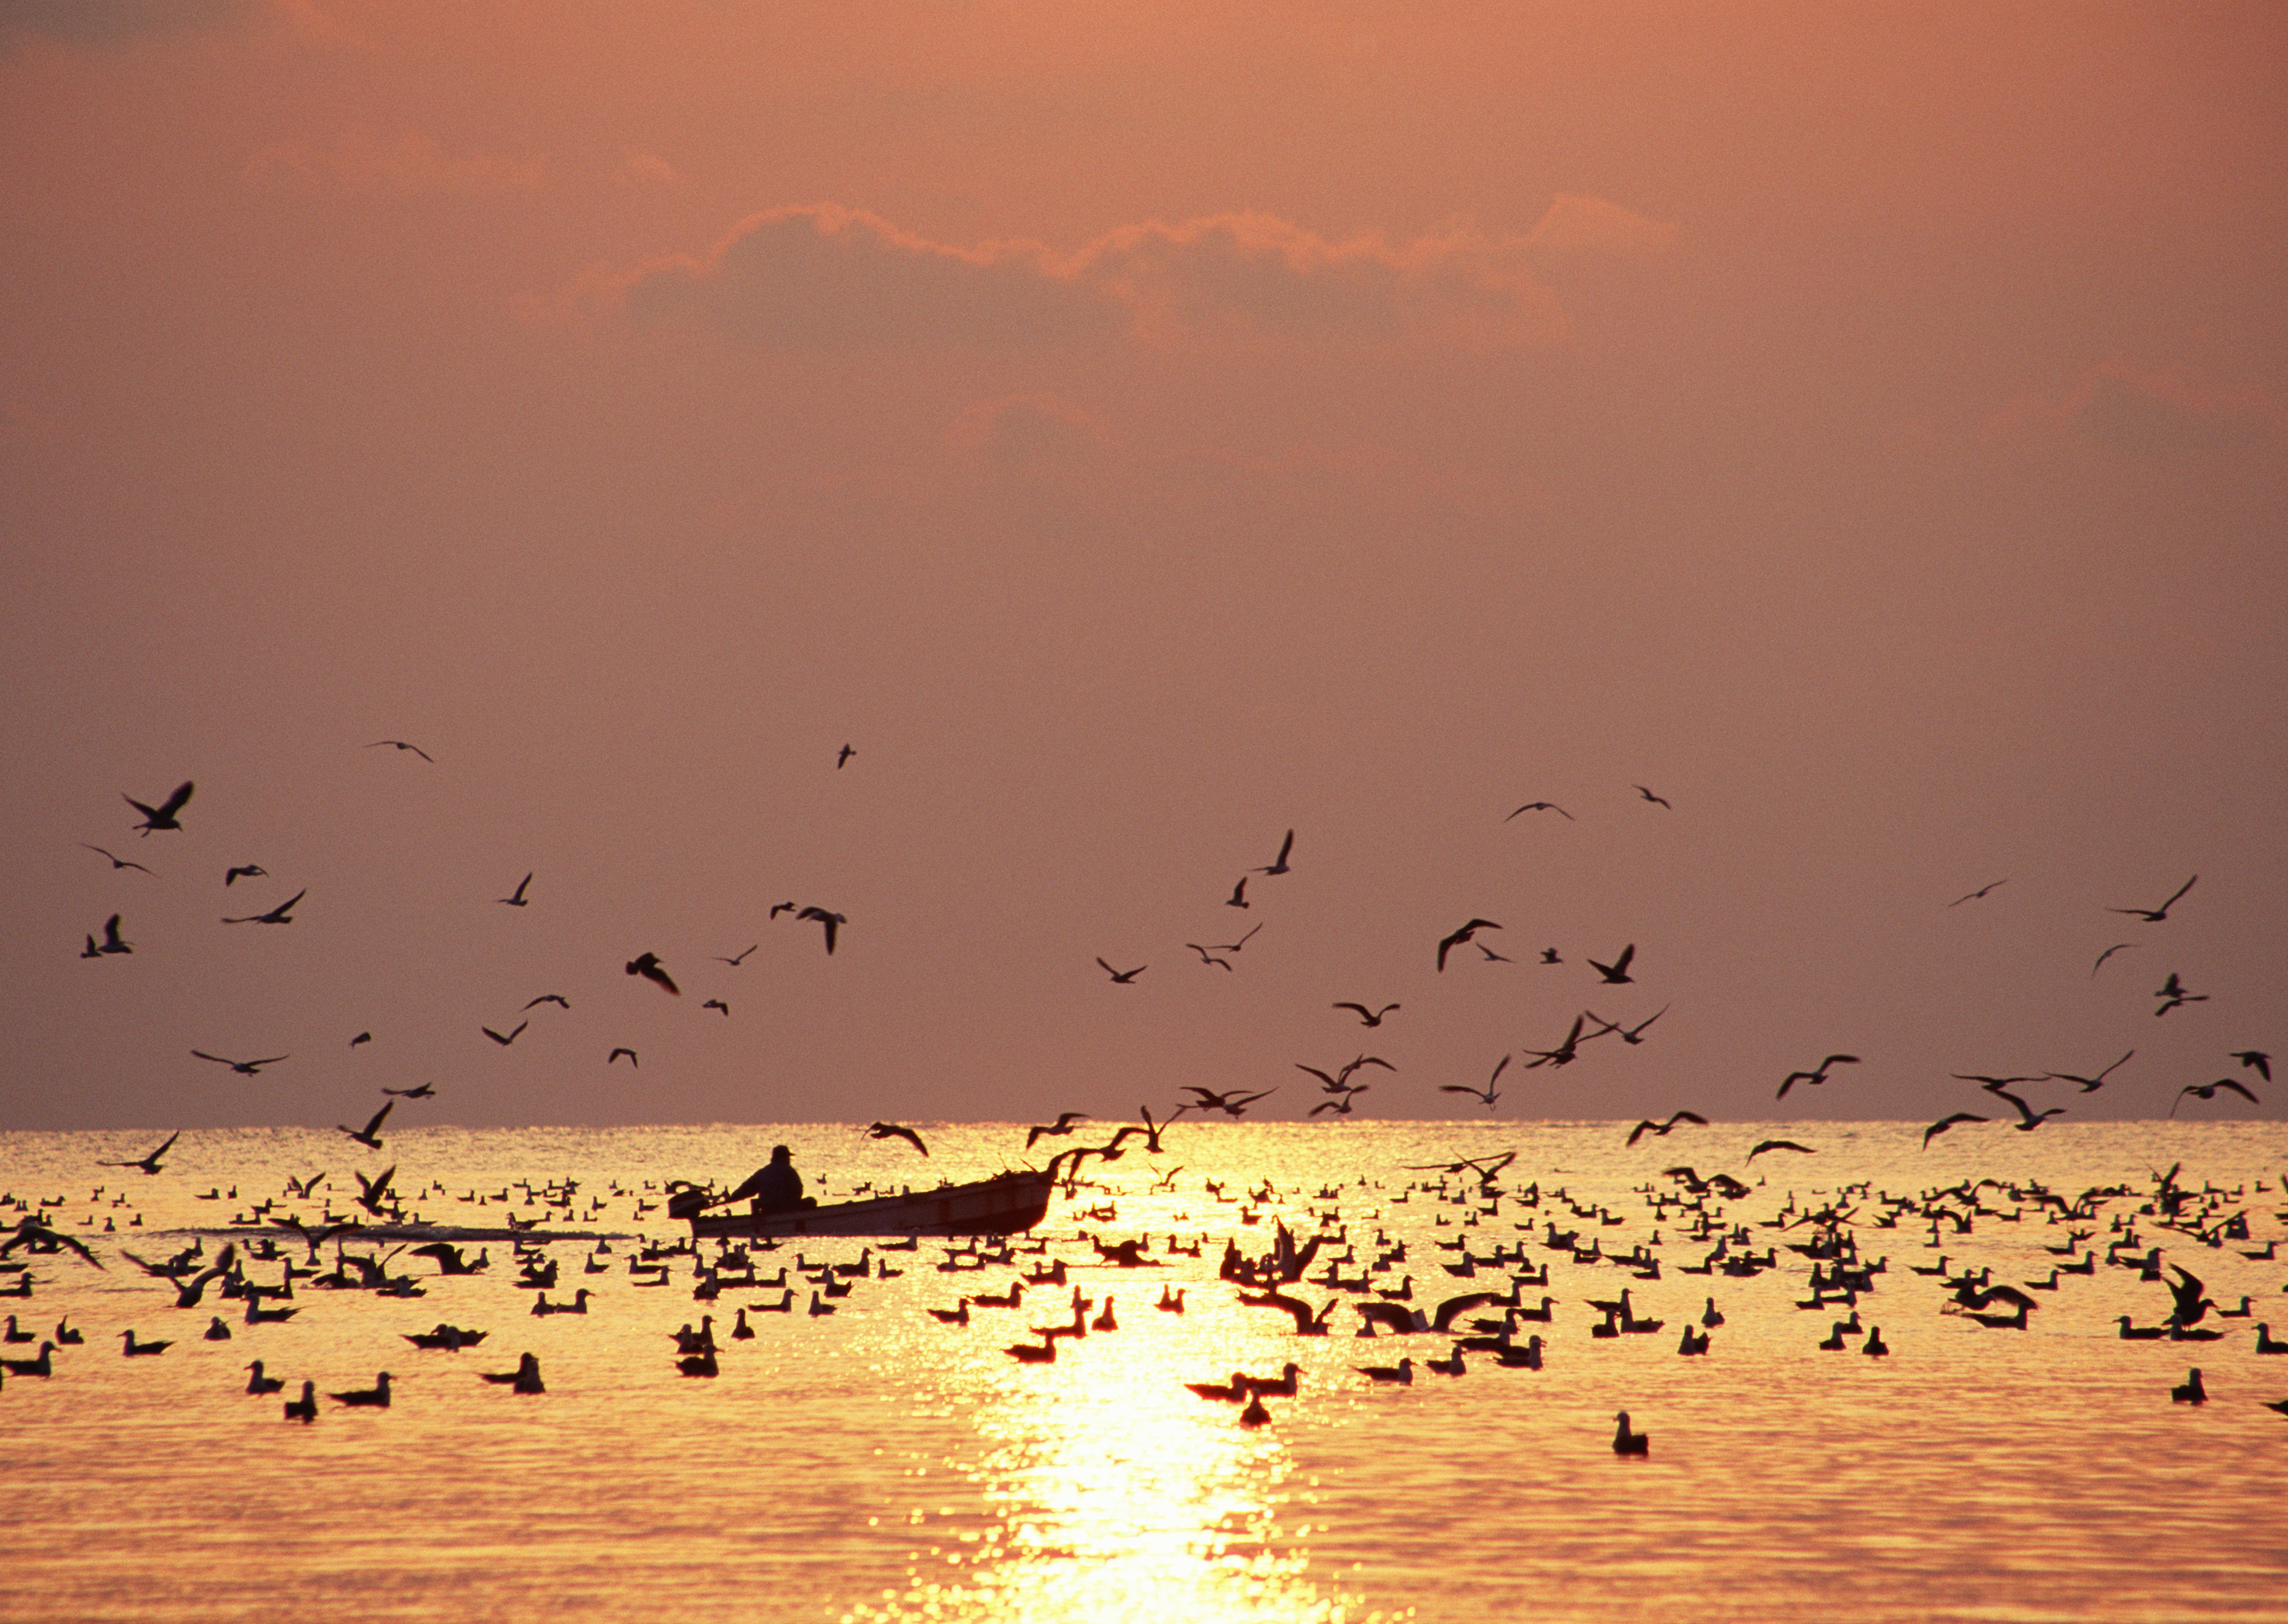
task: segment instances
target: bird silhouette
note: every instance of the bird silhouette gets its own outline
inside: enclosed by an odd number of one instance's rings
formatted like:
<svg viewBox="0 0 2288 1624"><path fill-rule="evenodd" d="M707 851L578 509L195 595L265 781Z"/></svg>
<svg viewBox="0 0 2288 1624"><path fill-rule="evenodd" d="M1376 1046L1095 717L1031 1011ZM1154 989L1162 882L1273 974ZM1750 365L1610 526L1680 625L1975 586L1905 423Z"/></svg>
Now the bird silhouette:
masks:
<svg viewBox="0 0 2288 1624"><path fill-rule="evenodd" d="M288 924L293 923L290 911L306 895L306 887L293 897L266 913L233 918L226 917L222 923L261 923L274 924Z"/></svg>
<svg viewBox="0 0 2288 1624"><path fill-rule="evenodd" d="M2008 1102L2019 1112L2021 1120L2011 1126L2020 1131L2031 1131L2049 1117L2063 1113L2064 1108L2060 1106L2050 1107L2038 1113L2021 1097L2003 1087L1990 1082L1986 1087L1988 1091Z"/></svg>
<svg viewBox="0 0 2288 1624"><path fill-rule="evenodd" d="M1860 1057L1846 1054L1833 1054L1824 1057L1815 1070L1793 1072L1788 1074L1778 1089L1776 1098L1784 1098L1796 1082L1800 1081L1815 1086L1826 1081L1829 1069L1839 1064L1858 1064Z"/></svg>
<svg viewBox="0 0 2288 1624"><path fill-rule="evenodd" d="M1633 1027L1625 1027L1598 1016L1593 1010L1584 1011L1587 1018L1598 1021L1601 1030L1591 1036L1601 1036L1609 1033L1620 1035L1625 1042L1633 1046L1643 1043L1642 1033L1664 1014L1669 1006L1664 1005L1656 1014Z"/></svg>
<svg viewBox="0 0 2288 1624"><path fill-rule="evenodd" d="M1149 965L1140 965L1133 970L1124 971L1116 970L1101 957L1098 957L1095 962L1105 970L1114 984L1132 984L1135 977L1142 972Z"/></svg>
<svg viewBox="0 0 2288 1624"><path fill-rule="evenodd" d="M1239 879L1230 898L1226 899L1226 906L1244 908L1251 907L1244 895L1248 877L1243 874Z"/></svg>
<svg viewBox="0 0 2288 1624"><path fill-rule="evenodd" d="M644 977L671 994L679 996L679 989L672 978L661 964L655 953L646 952L624 965L626 974Z"/></svg>
<svg viewBox="0 0 2288 1624"><path fill-rule="evenodd" d="M97 1165L137 1168L147 1175L155 1175L162 1171L161 1161L181 1136L179 1129L158 1147L139 1160L125 1161L99 1161Z"/></svg>
<svg viewBox="0 0 2288 1624"><path fill-rule="evenodd" d="M1932 1138L1949 1130L1958 1122L1987 1122L1991 1119L1965 1112L1953 1113L1929 1126L1924 1132L1923 1145L1926 1149Z"/></svg>
<svg viewBox="0 0 2288 1624"><path fill-rule="evenodd" d="M2133 907L2109 907L2106 910L2137 916L2148 923L2161 923L2165 921L2169 909L2192 888L2198 877L2197 873L2157 908L2150 909Z"/></svg>
<svg viewBox="0 0 2288 1624"><path fill-rule="evenodd" d="M1641 784L1632 786L1637 789L1642 798L1648 802L1656 804L1665 808L1673 809L1669 801Z"/></svg>
<svg viewBox="0 0 2288 1624"><path fill-rule="evenodd" d="M568 999L560 994L552 994L540 995L530 1001L522 1008L527 1010L544 1002L556 1004L568 1011L571 1008Z"/></svg>
<svg viewBox="0 0 2288 1624"><path fill-rule="evenodd" d="M2153 995L2164 1001L2155 1011L2156 1017L2164 1016L2172 1010L2188 1002L2210 1001L2207 994L2193 994L2184 989L2178 973L2172 971L2163 987Z"/></svg>
<svg viewBox="0 0 2288 1624"><path fill-rule="evenodd" d="M481 1030L498 1045L506 1046L512 1043L516 1038L529 1024L528 1020L520 1024L515 1029L504 1035L489 1026L481 1026Z"/></svg>
<svg viewBox="0 0 2288 1624"><path fill-rule="evenodd" d="M115 871L123 868L134 868L156 877L155 872L139 863L120 858L103 848L84 843L77 843L86 849L105 856L112 864Z"/></svg>
<svg viewBox="0 0 2288 1624"><path fill-rule="evenodd" d="M373 1041L373 1035L369 1029L361 1033L351 1039L348 1046L354 1049L361 1045Z"/></svg>
<svg viewBox="0 0 2288 1624"><path fill-rule="evenodd" d="M144 814L145 821L135 828L143 835L160 830L180 830L181 827L177 815L192 796L195 785L187 780L178 788L166 801L155 808L122 794L130 805Z"/></svg>
<svg viewBox="0 0 2288 1624"><path fill-rule="evenodd" d="M2213 1101L2219 1089L2228 1089L2242 1097L2252 1105L2261 1104L2255 1096L2239 1082L2231 1079L2221 1079L2205 1085L2188 1085L2181 1090L2169 1113L2172 1117L2184 1097L2189 1095L2197 1097L2205 1101Z"/></svg>
<svg viewBox="0 0 2288 1624"><path fill-rule="evenodd" d="M1688 1111L1679 1111L1664 1122L1657 1123L1648 1121L1641 1121L1632 1131L1625 1143L1631 1147L1645 1134L1649 1132L1664 1137L1681 1122L1689 1122L1698 1125L1707 1125L1706 1119Z"/></svg>
<svg viewBox="0 0 2288 1624"><path fill-rule="evenodd" d="M376 1216L385 1216L388 1209L392 1194L391 1186L397 1168L393 1164L375 1178L369 1180L363 1174L354 1169L354 1174L361 1186L361 1193L356 1199L359 1205Z"/></svg>
<svg viewBox="0 0 2288 1624"><path fill-rule="evenodd" d="M1291 872L1287 860L1292 847L1295 836L1294 829L1287 831L1280 850L1272 865L1259 867L1251 871L1266 875L1282 875Z"/></svg>
<svg viewBox="0 0 2288 1624"><path fill-rule="evenodd" d="M2114 954L2125 948L2135 947L2141 944L2125 942L2112 945L2101 953L2093 963L2090 973L2093 978L2106 961Z"/></svg>
<svg viewBox="0 0 2288 1624"><path fill-rule="evenodd" d="M1245 1106L1276 1091L1276 1088L1250 1094L1242 1094L1237 1089L1218 1093L1196 1085L1186 1085L1183 1090L1196 1096L1193 1107L1203 1111L1221 1110L1227 1115L1235 1118L1243 1114Z"/></svg>
<svg viewBox="0 0 2288 1624"><path fill-rule="evenodd" d="M1502 929L1498 923L1481 918L1474 918L1439 941L1437 948L1437 968L1442 973L1449 954L1453 947L1471 941L1476 931L1482 929Z"/></svg>
<svg viewBox="0 0 2288 1624"><path fill-rule="evenodd" d="M1572 814L1555 804L1544 801L1537 801L1521 805L1505 817L1504 822L1510 821L1525 812L1556 811L1569 820L1575 820Z"/></svg>
<svg viewBox="0 0 2288 1624"><path fill-rule="evenodd" d="M236 879L242 877L267 877L267 870L255 863L231 867L226 869L225 883L226 887L234 884Z"/></svg>
<svg viewBox="0 0 2288 1624"><path fill-rule="evenodd" d="M1213 956L1208 949L1197 944L1187 943L1187 947L1198 955L1204 966L1219 966L1231 972L1234 968L1227 960Z"/></svg>
<svg viewBox="0 0 2288 1624"><path fill-rule="evenodd" d="M338 1124L338 1129L357 1142L374 1149L381 1149L382 1142L378 1135L378 1129L394 1107L396 1101L392 1099L375 1113L362 1129L354 1129L344 1125Z"/></svg>
<svg viewBox="0 0 2288 1624"><path fill-rule="evenodd" d="M836 765L838 771L841 770L849 759L857 753L853 746L846 742L837 754Z"/></svg>
<svg viewBox="0 0 2288 1624"><path fill-rule="evenodd" d="M816 921L823 926L825 950L830 956L835 952L838 928L847 923L847 916L814 906L809 906L801 909L796 916L798 921Z"/></svg>
<svg viewBox="0 0 2288 1624"><path fill-rule="evenodd" d="M727 1002L720 999L710 999L702 1005L703 1009L710 1009L720 1011L727 1018L730 1015L730 1010Z"/></svg>
<svg viewBox="0 0 2288 1624"><path fill-rule="evenodd" d="M735 967L741 966L744 959L756 950L759 944L756 944L735 956L714 955L718 961Z"/></svg>
<svg viewBox="0 0 2288 1624"><path fill-rule="evenodd" d="M1395 1002L1371 1011L1362 1003L1354 1002L1339 1002L1331 1006L1336 1010L1353 1010L1358 1014L1363 1026L1370 1028L1379 1026L1386 1014L1402 1007Z"/></svg>
<svg viewBox="0 0 2288 1624"><path fill-rule="evenodd" d="M434 1083L425 1082L417 1087L409 1089L393 1089L385 1088L380 1090L385 1095L406 1098L425 1098L433 1097L435 1093Z"/></svg>
<svg viewBox="0 0 2288 1624"><path fill-rule="evenodd" d="M926 1158L931 1153L918 1132L911 1128L877 1121L866 1129L870 1139L880 1140L894 1137L905 1140Z"/></svg>
<svg viewBox="0 0 2288 1624"><path fill-rule="evenodd" d="M425 761L433 763L433 758L418 747L409 742L393 739L385 739L375 741L361 748L380 748L384 746L391 746L401 751L411 751Z"/></svg>
<svg viewBox="0 0 2288 1624"><path fill-rule="evenodd" d="M2230 1051L2230 1057L2240 1062L2243 1068L2256 1070L2266 1081L2270 1081L2269 1065L2270 1056L2267 1051L2252 1050L2243 1051Z"/></svg>
<svg viewBox="0 0 2288 1624"><path fill-rule="evenodd" d="M2008 883L2006 878L1990 883L1974 891L1957 899L1947 906L1951 908L1969 900L1982 899L1999 885Z"/></svg>
<svg viewBox="0 0 2288 1624"><path fill-rule="evenodd" d="M1467 1085L1440 1085L1440 1091L1466 1094L1482 1101L1490 1112L1495 1107L1499 1097L1495 1085L1513 1057L1505 1052L1490 1074L1487 1084L1481 1088L1473 1088Z"/></svg>
<svg viewBox="0 0 2288 1624"><path fill-rule="evenodd" d="M632 1066L640 1068L640 1058L636 1051L628 1047L615 1047L608 1057L608 1066L624 1055L628 1058Z"/></svg>
<svg viewBox="0 0 2288 1624"><path fill-rule="evenodd" d="M1264 927L1259 923L1244 933L1235 943L1222 945L1211 945L1212 951L1237 953L1242 950L1248 940Z"/></svg>
<svg viewBox="0 0 2288 1624"><path fill-rule="evenodd" d="M1069 1135L1077 1122L1087 1120L1086 1113L1073 1112L1061 1113L1053 1125L1029 1127L1026 1144L1029 1150L1043 1137L1062 1137Z"/></svg>
<svg viewBox="0 0 2288 1624"><path fill-rule="evenodd" d="M534 875L529 870L509 897L495 899L501 904L522 907L529 904L525 893Z"/></svg>
<svg viewBox="0 0 2288 1624"><path fill-rule="evenodd" d="M1611 965L1604 964L1593 960L1587 961L1593 968L1600 972L1603 983L1615 985L1628 984L1633 979L1627 972L1634 950L1634 944L1628 944Z"/></svg>
<svg viewBox="0 0 2288 1624"><path fill-rule="evenodd" d="M1572 1063L1577 1057L1577 1047L1580 1042L1584 1017L1577 1016L1568 1034L1554 1050L1547 1051L1523 1050L1527 1054L1534 1056L1524 1069L1537 1069L1544 1066L1561 1067Z"/></svg>
<svg viewBox="0 0 2288 1624"><path fill-rule="evenodd" d="M235 1073L250 1076L257 1075L262 1066L280 1062L291 1056L287 1054L249 1061L239 1061L195 1050L191 1051L195 1057L226 1065Z"/></svg>
<svg viewBox="0 0 2288 1624"><path fill-rule="evenodd" d="M103 940L99 943L92 935L87 936L87 946L81 957L91 957L129 954L133 951L132 945L125 942L120 935L122 915L115 914L107 920L103 929Z"/></svg>
<svg viewBox="0 0 2288 1624"><path fill-rule="evenodd" d="M2135 1054L2133 1048L2093 1077L2088 1077L2068 1073L2049 1073L2044 1080L2066 1081L2079 1084L2083 1092L2092 1091L2101 1086L2110 1073Z"/></svg>
<svg viewBox="0 0 2288 1624"><path fill-rule="evenodd" d="M1757 1156L1768 1151L1789 1151L1802 1153L1816 1153L1813 1149L1783 1138L1761 1141L1749 1152L1745 1160L1752 1161Z"/></svg>

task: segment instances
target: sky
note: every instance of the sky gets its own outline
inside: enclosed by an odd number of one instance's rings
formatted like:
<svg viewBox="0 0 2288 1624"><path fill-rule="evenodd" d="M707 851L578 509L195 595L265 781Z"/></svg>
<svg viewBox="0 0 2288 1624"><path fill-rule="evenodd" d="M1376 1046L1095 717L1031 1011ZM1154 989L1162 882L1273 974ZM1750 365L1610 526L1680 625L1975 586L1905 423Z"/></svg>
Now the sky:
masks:
<svg viewBox="0 0 2288 1624"><path fill-rule="evenodd" d="M1167 1112L1189 1087L1270 1093L1252 1114L1298 1118L1329 1098L1306 1073L1376 1055L1358 1116L1819 1121L2016 1113L1954 1073L2109 1075L2018 1090L2076 1119L2281 1116L2274 1088L2232 1054L2288 1048L2288 696L2282 520L2288 454L2288 14L2269 4L1085 4L900 0L391 5L341 0L24 1L0 18L0 1129L361 1123L387 1087L436 1086L400 1118L457 1124L997 1120ZM1536 1067L1582 1014L1646 1030ZM139 835L134 810L190 780L181 828ZM832 955L783 902L844 915ZM1781 1079L1838 1051L1859 1059L1776 1099ZM132 953L81 956L114 912ZM290 924L226 924L303 891ZM654 952L681 993L624 973ZM2180 1097L2229 1075L2260 1098ZM2204 1001L2155 1013L2167 977ZM1368 1030L1341 1001L1402 1007ZM192 1052L278 1062L242 1076Z"/></svg>

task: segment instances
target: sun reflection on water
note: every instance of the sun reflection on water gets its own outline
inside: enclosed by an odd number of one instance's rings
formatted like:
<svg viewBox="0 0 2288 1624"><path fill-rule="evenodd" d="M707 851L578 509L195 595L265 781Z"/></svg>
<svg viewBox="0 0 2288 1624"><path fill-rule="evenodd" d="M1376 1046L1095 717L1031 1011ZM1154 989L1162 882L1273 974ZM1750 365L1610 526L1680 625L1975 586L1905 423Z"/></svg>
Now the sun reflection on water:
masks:
<svg viewBox="0 0 2288 1624"><path fill-rule="evenodd" d="M933 1499L918 1509L949 1536L918 1559L906 1591L852 1610L846 1619L1186 1620L1209 1624L1329 1624L1408 1615L1368 1612L1358 1596L1314 1570L1309 1550L1311 1493L1276 1426L1249 1430L1235 1406L1196 1399L1181 1382L1202 1378L1196 1337L1174 1341L1114 1334L1064 1342L1054 1365L1018 1366L1002 1350L1011 1336L990 1330L936 1379L971 1396L977 1454L949 1463L976 1498L967 1517ZM1009 1316L1011 1331L1045 1316ZM1282 1409L1280 1425L1293 1425L1296 1410Z"/></svg>

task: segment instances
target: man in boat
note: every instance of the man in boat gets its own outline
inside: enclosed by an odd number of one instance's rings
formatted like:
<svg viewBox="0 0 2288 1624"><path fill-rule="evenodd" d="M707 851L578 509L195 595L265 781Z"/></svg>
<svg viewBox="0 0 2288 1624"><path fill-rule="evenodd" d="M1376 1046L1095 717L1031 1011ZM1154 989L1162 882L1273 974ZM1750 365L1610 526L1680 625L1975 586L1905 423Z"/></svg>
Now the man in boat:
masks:
<svg viewBox="0 0 2288 1624"><path fill-rule="evenodd" d="M774 1147L770 1161L750 1176L734 1191L728 1200L733 1200L751 1197L755 1215L794 1210L816 1205L814 1199L804 1196L802 1177L792 1164L790 1149L783 1144Z"/></svg>

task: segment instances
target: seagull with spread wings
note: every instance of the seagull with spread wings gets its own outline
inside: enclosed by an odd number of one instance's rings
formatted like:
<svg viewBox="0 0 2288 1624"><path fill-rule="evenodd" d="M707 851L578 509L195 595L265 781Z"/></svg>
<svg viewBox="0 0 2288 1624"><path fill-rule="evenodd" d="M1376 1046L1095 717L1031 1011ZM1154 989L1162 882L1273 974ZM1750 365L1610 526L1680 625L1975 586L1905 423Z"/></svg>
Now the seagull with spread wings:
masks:
<svg viewBox="0 0 2288 1624"><path fill-rule="evenodd" d="M1331 1006L1335 1009L1354 1010L1358 1014L1363 1026L1370 1028L1378 1027L1387 1014L1402 1007L1395 1002L1385 1005L1377 1010L1370 1010L1362 1003L1354 1002L1339 1002Z"/></svg>
<svg viewBox="0 0 2288 1624"><path fill-rule="evenodd" d="M290 912L306 894L307 887L273 909L254 915L224 918L222 923L261 923L272 924L290 924L293 922Z"/></svg>
<svg viewBox="0 0 2288 1624"><path fill-rule="evenodd" d="M1776 1098L1784 1098L1796 1082L1803 1081L1810 1085L1823 1084L1827 1079L1830 1068L1838 1064L1858 1064L1860 1057L1846 1054L1832 1054L1824 1058L1814 1070L1794 1072L1788 1074L1778 1089Z"/></svg>
<svg viewBox="0 0 2288 1624"><path fill-rule="evenodd" d="M2182 986L2179 974L2173 971L2163 986L2153 995L2164 1001L2155 1011L2156 1017L2164 1016L2171 1010L2187 1002L2209 1001L2209 995L2190 994Z"/></svg>
<svg viewBox="0 0 2288 1624"><path fill-rule="evenodd" d="M2133 1056L2136 1051L2133 1049L2093 1077L2065 1073L2049 1073L2044 1080L2063 1081L2071 1081L2080 1085L2082 1091L2088 1092L2101 1087L2109 1074Z"/></svg>
<svg viewBox="0 0 2288 1624"><path fill-rule="evenodd" d="M521 907L529 905L526 893L533 877L533 872L528 871L510 896L495 899L500 904Z"/></svg>
<svg viewBox="0 0 2288 1624"><path fill-rule="evenodd" d="M156 878L155 872L141 864L119 858L103 848L84 843L77 843L86 849L97 852L110 860L115 871L123 868L135 868Z"/></svg>
<svg viewBox="0 0 2288 1624"><path fill-rule="evenodd" d="M1545 801L1538 801L1521 805L1505 818L1505 823L1527 812L1556 811L1569 820L1575 820L1572 814L1555 804Z"/></svg>
<svg viewBox="0 0 2288 1624"><path fill-rule="evenodd" d="M404 741L390 739L375 741L361 748L380 748L384 746L391 746L401 751L410 751L433 764L433 758L418 747Z"/></svg>
<svg viewBox="0 0 2288 1624"><path fill-rule="evenodd" d="M1587 961L1591 967L1599 971L1604 984L1614 985L1628 984L1633 979L1627 972L1636 947L1633 943L1626 946L1611 964L1604 964L1593 960Z"/></svg>
<svg viewBox="0 0 2288 1624"><path fill-rule="evenodd" d="M2205 1101L2213 1101L2219 1090L2226 1089L2239 1095L2252 1105L2260 1104L2257 1097L2238 1081L2229 1079L2222 1079L2206 1085L2187 1085L2173 1102L2169 1114L2173 1117L2176 1108L2186 1096L2194 1096Z"/></svg>
<svg viewBox="0 0 2288 1624"><path fill-rule="evenodd" d="M1967 901L1982 899L1998 887L2009 882L2006 878L1990 883L1962 896L1947 905L1950 907L1958 907Z"/></svg>
<svg viewBox="0 0 2288 1624"><path fill-rule="evenodd" d="M287 1054L250 1061L239 1061L195 1050L191 1051L195 1057L226 1065L235 1073L250 1076L257 1075L262 1066L280 1062L290 1056Z"/></svg>
<svg viewBox="0 0 2288 1624"><path fill-rule="evenodd" d="M161 1160L180 1137L179 1129L158 1147L139 1160L124 1161L99 1161L98 1165L137 1168L147 1175L155 1175L162 1171Z"/></svg>
<svg viewBox="0 0 2288 1624"><path fill-rule="evenodd" d="M1656 1123L1648 1120L1640 1121L1632 1131L1625 1143L1627 1146L1633 1146L1648 1132L1664 1137L1682 1122L1689 1122L1698 1125L1707 1125L1707 1119L1689 1111L1679 1111L1664 1122Z"/></svg>
<svg viewBox="0 0 2288 1624"><path fill-rule="evenodd" d="M1496 1086L1498 1079L1513 1058L1505 1052L1493 1070L1483 1088L1473 1088L1466 1085L1440 1085L1440 1091L1467 1094L1482 1101L1490 1111L1495 1108L1499 1097Z"/></svg>
<svg viewBox="0 0 2288 1624"><path fill-rule="evenodd" d="M825 950L830 956L835 952L838 928L847 923L847 916L814 906L808 906L801 909L795 917L801 921L816 921L823 926Z"/></svg>
<svg viewBox="0 0 2288 1624"><path fill-rule="evenodd" d="M2134 907L2109 907L2105 910L2137 916L2148 923L2161 923L2165 921L2169 909L2192 888L2199 876L2196 874L2158 907L2152 909Z"/></svg>
<svg viewBox="0 0 2288 1624"><path fill-rule="evenodd" d="M370 1118L362 1129L354 1129L346 1125L338 1125L338 1129L354 1140L370 1148L377 1150L383 1146L378 1131L384 1121L393 1109L397 1100L393 1098Z"/></svg>
<svg viewBox="0 0 2288 1624"><path fill-rule="evenodd" d="M1272 865L1255 868L1252 872L1268 875L1282 875L1291 872L1287 860L1294 842L1295 831L1291 828L1287 831L1279 852Z"/></svg>
<svg viewBox="0 0 2288 1624"><path fill-rule="evenodd" d="M144 814L145 821L135 828L143 835L160 830L180 830L182 827L177 816L193 796L195 786L193 781L186 781L178 788L168 799L156 808L122 795L130 805Z"/></svg>
<svg viewBox="0 0 2288 1624"><path fill-rule="evenodd" d="M1922 1143L1926 1150L1933 1137L1949 1131L1952 1126L1961 1122L1987 1122L1991 1119L1965 1112L1959 1112L1951 1114L1930 1125L1925 1131Z"/></svg>
<svg viewBox="0 0 2288 1624"><path fill-rule="evenodd" d="M1471 941L1477 931L1483 929L1502 929L1498 923L1480 918L1474 918L1439 941L1437 947L1437 968L1442 973L1449 954L1453 947Z"/></svg>
<svg viewBox="0 0 2288 1624"><path fill-rule="evenodd" d="M1124 971L1117 970L1102 958L1099 956L1095 961L1108 974L1114 984L1132 985L1135 978L1149 966L1140 965L1132 970Z"/></svg>
<svg viewBox="0 0 2288 1624"><path fill-rule="evenodd" d="M881 1140L894 1137L904 1139L926 1158L931 1153L918 1132L911 1128L877 1121L870 1124L866 1131L871 1139Z"/></svg>
<svg viewBox="0 0 2288 1624"><path fill-rule="evenodd" d="M662 965L655 953L647 952L625 963L624 970L628 975L643 977L673 995L679 996L679 987Z"/></svg>

